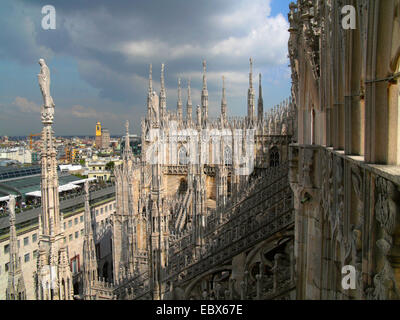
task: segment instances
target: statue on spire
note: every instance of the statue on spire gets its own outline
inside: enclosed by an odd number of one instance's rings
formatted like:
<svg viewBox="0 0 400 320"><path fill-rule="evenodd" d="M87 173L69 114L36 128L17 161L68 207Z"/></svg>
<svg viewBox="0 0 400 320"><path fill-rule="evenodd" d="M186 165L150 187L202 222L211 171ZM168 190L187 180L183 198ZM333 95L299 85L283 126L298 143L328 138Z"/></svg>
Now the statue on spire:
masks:
<svg viewBox="0 0 400 320"><path fill-rule="evenodd" d="M41 110L42 120L45 123L52 123L54 116L54 109L55 105L50 93L50 71L44 59L39 59L39 64L41 67L40 73L38 75L38 80L43 99L44 103Z"/></svg>

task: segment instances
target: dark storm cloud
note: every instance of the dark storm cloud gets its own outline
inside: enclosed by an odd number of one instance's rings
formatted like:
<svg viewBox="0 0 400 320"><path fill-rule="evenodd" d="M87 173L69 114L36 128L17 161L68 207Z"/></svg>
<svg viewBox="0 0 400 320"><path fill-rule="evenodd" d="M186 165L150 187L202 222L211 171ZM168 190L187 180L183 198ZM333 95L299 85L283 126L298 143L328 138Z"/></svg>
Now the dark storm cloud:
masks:
<svg viewBox="0 0 400 320"><path fill-rule="evenodd" d="M0 49L0 56L26 63L37 60L39 56L47 58L67 56L76 60L81 78L98 90L100 101L85 108L93 108L104 113L110 106L109 102L115 101L115 113L122 116L133 110L143 116L149 63L153 63L153 78L157 89L159 80L161 63L166 63L166 80L169 108L175 108L177 76L182 77L184 87L188 76L192 78L194 94L201 88L201 60L207 58L210 101L219 104L222 74L226 74L229 98L241 96L241 100L235 99L230 107L234 110L245 107L248 78L248 57L253 56L255 63L255 72L260 71L273 81L286 80L287 60L287 23L283 16L270 17L269 0L206 0L198 1L176 0L128 1L91 0L75 1L52 1L57 13L57 30L41 30L41 6L51 4L47 1L18 0L7 4L11 16L0 12L0 27L5 27L8 34L0 33L0 41L7 41L7 47ZM16 17L24 22L20 25L12 22ZM216 104L211 110L219 110ZM196 96L193 103L200 99ZM82 104L77 100L76 105Z"/></svg>

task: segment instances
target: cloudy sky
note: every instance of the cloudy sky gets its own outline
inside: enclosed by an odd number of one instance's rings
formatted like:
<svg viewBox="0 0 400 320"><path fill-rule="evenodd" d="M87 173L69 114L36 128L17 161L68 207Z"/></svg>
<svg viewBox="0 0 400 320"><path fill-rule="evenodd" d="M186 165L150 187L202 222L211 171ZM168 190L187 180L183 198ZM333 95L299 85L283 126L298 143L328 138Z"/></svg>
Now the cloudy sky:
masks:
<svg viewBox="0 0 400 320"><path fill-rule="evenodd" d="M66 1L56 0L37 1L29 0L2 0L2 8L0 12L0 120L0 135L24 135L41 132L40 109L42 99L36 78L40 68L37 62L40 57L45 58L51 70L51 92L56 105L55 123L54 128L57 135L93 135L96 121L101 121L104 127L109 128L112 136L124 133L124 120L130 120L132 133L140 133L140 118L145 115L149 64L153 63L153 76L155 89L159 91L161 62L166 64L167 109L176 109L177 79L181 76L183 88L187 86L187 79L191 77L193 105L200 104L202 60L206 58L210 107L209 114L213 117L218 116L220 111L222 76L226 77L228 116L244 115L247 111L247 99L249 56L254 58L254 73L263 75L263 92L265 108L271 107L290 95L290 75L287 54L288 29L287 14L290 0L95 0ZM56 30L42 30L42 6L52 4L56 10ZM184 106L186 104L186 87L183 93ZM257 87L258 77L254 76Z"/></svg>

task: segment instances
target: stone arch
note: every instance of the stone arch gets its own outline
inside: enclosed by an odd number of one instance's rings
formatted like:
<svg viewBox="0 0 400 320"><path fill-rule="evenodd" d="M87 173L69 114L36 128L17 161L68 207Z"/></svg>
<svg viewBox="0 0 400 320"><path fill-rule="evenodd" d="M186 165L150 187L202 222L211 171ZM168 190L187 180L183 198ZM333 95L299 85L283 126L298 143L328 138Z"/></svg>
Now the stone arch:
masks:
<svg viewBox="0 0 400 320"><path fill-rule="evenodd" d="M219 272L226 271L232 272L232 266L230 266L224 265L226 266L217 267L210 270L196 278L186 287L184 295L186 301L187 300L191 297L190 296L192 291L199 282L200 281L204 279L205 277L210 276L214 274Z"/></svg>

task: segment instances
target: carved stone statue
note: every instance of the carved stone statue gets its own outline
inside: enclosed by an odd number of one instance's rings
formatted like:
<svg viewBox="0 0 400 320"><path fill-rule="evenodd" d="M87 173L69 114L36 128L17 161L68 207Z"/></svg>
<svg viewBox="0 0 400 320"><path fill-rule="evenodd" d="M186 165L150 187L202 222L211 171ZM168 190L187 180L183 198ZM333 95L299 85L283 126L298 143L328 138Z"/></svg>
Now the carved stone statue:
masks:
<svg viewBox="0 0 400 320"><path fill-rule="evenodd" d="M55 103L54 103L50 93L50 71L44 59L39 59L39 64L41 67L40 73L38 75L38 80L41 91L43 98L44 103L42 107L42 121L53 121Z"/></svg>

